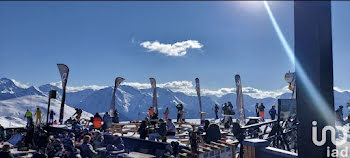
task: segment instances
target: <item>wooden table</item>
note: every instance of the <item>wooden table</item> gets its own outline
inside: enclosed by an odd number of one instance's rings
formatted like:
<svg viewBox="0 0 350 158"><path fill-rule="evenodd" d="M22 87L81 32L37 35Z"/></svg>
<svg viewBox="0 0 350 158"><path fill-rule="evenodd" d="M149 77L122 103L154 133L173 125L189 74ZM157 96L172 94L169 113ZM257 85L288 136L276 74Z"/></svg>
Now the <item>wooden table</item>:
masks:
<svg viewBox="0 0 350 158"><path fill-rule="evenodd" d="M121 133L123 136L123 134L127 134L127 131L126 133L122 130L124 126L130 125L134 125L136 127L133 130L134 133L132 134L135 135L138 129L141 124L142 123L113 123L111 128L107 129L110 131L108 132L115 133Z"/></svg>
<svg viewBox="0 0 350 158"><path fill-rule="evenodd" d="M26 151L18 151L18 149L16 148L12 148L14 149L10 149L11 154L16 157L20 157L25 156L31 153L35 153L37 151L35 150L30 149Z"/></svg>
<svg viewBox="0 0 350 158"><path fill-rule="evenodd" d="M192 128L194 132L195 130L195 128L201 126L200 124L186 123L182 123L185 125L190 125Z"/></svg>

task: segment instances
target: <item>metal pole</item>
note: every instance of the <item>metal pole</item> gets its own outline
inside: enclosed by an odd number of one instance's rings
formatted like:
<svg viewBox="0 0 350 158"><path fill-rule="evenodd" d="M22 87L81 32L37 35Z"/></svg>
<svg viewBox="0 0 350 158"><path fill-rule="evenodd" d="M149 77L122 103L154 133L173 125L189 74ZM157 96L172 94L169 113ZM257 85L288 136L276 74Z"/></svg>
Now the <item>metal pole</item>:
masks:
<svg viewBox="0 0 350 158"><path fill-rule="evenodd" d="M47 111L47 115L46 122L48 126L49 124L48 122L50 109L50 104L51 96L49 95L48 104Z"/></svg>

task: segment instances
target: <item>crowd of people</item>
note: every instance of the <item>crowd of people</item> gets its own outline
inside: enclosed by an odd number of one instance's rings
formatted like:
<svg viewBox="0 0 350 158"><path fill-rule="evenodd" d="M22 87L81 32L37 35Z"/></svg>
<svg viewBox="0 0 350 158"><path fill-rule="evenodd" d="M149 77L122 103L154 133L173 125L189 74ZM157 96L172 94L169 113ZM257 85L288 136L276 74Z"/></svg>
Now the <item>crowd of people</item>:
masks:
<svg viewBox="0 0 350 158"><path fill-rule="evenodd" d="M265 108L266 108L263 103L260 103L260 106L259 103L256 103L255 108L256 113L256 117L260 117L262 121L265 121ZM275 120L276 118L277 113L275 105L272 105L271 109L268 112L270 116L271 120Z"/></svg>
<svg viewBox="0 0 350 158"><path fill-rule="evenodd" d="M76 108L76 113L65 122L65 124L70 124L73 128L69 130L67 129L60 132L56 131L49 133L46 128L50 128L42 122L42 112L38 107L33 116L28 108L24 114L27 121L26 127L23 129L6 129L0 125L0 141L3 145L0 154L0 158L13 157L12 153L10 151L10 147L15 148L19 151L28 151L29 149L34 150L32 157L38 157L36 158L47 157L81 158L91 158L98 154L96 149L104 147L108 151L125 150L123 139L116 134L109 133L107 129L111 127L116 120L111 117L107 111L104 115L102 119L98 112L88 121L92 124L86 128L80 122L82 113L81 109ZM55 114L51 109L49 116L48 125L55 124L56 120L52 120ZM33 117L37 117L34 124ZM71 118L75 116L75 119Z"/></svg>
<svg viewBox="0 0 350 158"><path fill-rule="evenodd" d="M34 151L32 157L36 158L47 157L79 158L91 158L98 154L97 149L105 147L107 151L125 150L124 142L123 142L122 138L115 134L106 131L93 128L91 129L87 128L83 129L79 123L75 122L71 130L65 130L61 132L48 133L45 126L34 126L33 124L26 126L24 130L18 129L13 129L7 130L0 125L0 142L7 142L3 146L0 155L1 158L12 157L12 155L9 149L12 146L18 150L27 151L30 149Z"/></svg>

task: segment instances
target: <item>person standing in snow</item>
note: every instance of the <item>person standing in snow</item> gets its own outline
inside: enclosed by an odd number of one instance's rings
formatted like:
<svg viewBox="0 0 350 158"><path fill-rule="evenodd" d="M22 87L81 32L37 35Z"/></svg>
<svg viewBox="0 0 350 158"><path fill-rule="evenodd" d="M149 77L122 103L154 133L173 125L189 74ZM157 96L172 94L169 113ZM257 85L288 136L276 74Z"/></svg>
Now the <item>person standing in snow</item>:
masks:
<svg viewBox="0 0 350 158"><path fill-rule="evenodd" d="M53 110L51 110L49 116L49 124L53 124L53 118L55 114Z"/></svg>
<svg viewBox="0 0 350 158"><path fill-rule="evenodd" d="M176 107L178 111L177 118L177 122L180 122L181 121L181 117L183 108L183 105L181 104L177 104Z"/></svg>
<svg viewBox="0 0 350 158"><path fill-rule="evenodd" d="M38 123L38 120L40 125L41 123L41 119L42 113L40 109L38 107L34 115L36 116L36 121L35 125L39 124Z"/></svg>
<svg viewBox="0 0 350 158"><path fill-rule="evenodd" d="M341 104L338 109L336 111L336 119L340 122L338 123L342 124L344 123L343 114L343 107Z"/></svg>
<svg viewBox="0 0 350 158"><path fill-rule="evenodd" d="M264 116L264 111L265 107L262 102L259 107L260 115L263 121L265 121Z"/></svg>
<svg viewBox="0 0 350 158"><path fill-rule="evenodd" d="M151 106L148 110L149 118L152 119L153 111Z"/></svg>
<svg viewBox="0 0 350 158"><path fill-rule="evenodd" d="M169 110L169 108L167 107L164 113L165 116L165 120L168 120Z"/></svg>
<svg viewBox="0 0 350 158"><path fill-rule="evenodd" d="M259 103L256 103L255 108L256 113L256 117L259 117Z"/></svg>
<svg viewBox="0 0 350 158"><path fill-rule="evenodd" d="M76 121L78 121L79 122L82 114L82 110L78 108L75 108L76 111L73 115L73 116L76 115Z"/></svg>
<svg viewBox="0 0 350 158"><path fill-rule="evenodd" d="M31 125L32 123L32 113L28 110L30 109L27 109L25 115L25 117L27 121L27 126Z"/></svg>
<svg viewBox="0 0 350 158"><path fill-rule="evenodd" d="M215 111L216 119L218 119L218 114L219 108L217 104L216 103L214 109Z"/></svg>
<svg viewBox="0 0 350 158"><path fill-rule="evenodd" d="M104 130L109 129L112 125L112 119L109 114L110 113L106 112L103 117L103 122Z"/></svg>
<svg viewBox="0 0 350 158"><path fill-rule="evenodd" d="M272 107L269 111L269 113L271 117L272 120L275 120L275 116L277 112L276 113L275 105L272 105Z"/></svg>
<svg viewBox="0 0 350 158"><path fill-rule="evenodd" d="M102 125L102 119L99 114L100 113L96 113L93 118L93 125L94 129L100 129Z"/></svg>

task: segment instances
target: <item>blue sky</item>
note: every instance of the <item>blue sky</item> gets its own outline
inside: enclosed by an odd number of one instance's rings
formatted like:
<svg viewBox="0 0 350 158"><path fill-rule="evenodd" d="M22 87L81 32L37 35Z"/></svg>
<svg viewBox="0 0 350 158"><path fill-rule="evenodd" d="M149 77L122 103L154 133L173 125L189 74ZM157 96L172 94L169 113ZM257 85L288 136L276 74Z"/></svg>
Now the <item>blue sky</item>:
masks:
<svg viewBox="0 0 350 158"><path fill-rule="evenodd" d="M70 68L70 74L68 84L72 86L91 85L113 85L114 77L121 76L129 82L149 83L148 77L156 77L158 84L173 81L193 81L198 76L201 81L201 87L208 89L230 88L235 87L234 80L234 74L241 74L243 86L248 86L264 90L272 90L281 89L287 85L284 79L284 74L289 70L294 69L283 49L277 36L262 2L242 2L235 1L231 2L0 2L0 77L12 78L31 85L39 85L60 80L56 63L66 63ZM348 68L350 34L350 20L347 16L350 12L350 2L332 2L334 66L335 86L345 89L350 89ZM290 45L294 48L293 2L269 2L276 19ZM168 56L169 52L181 54L183 56Z"/></svg>

